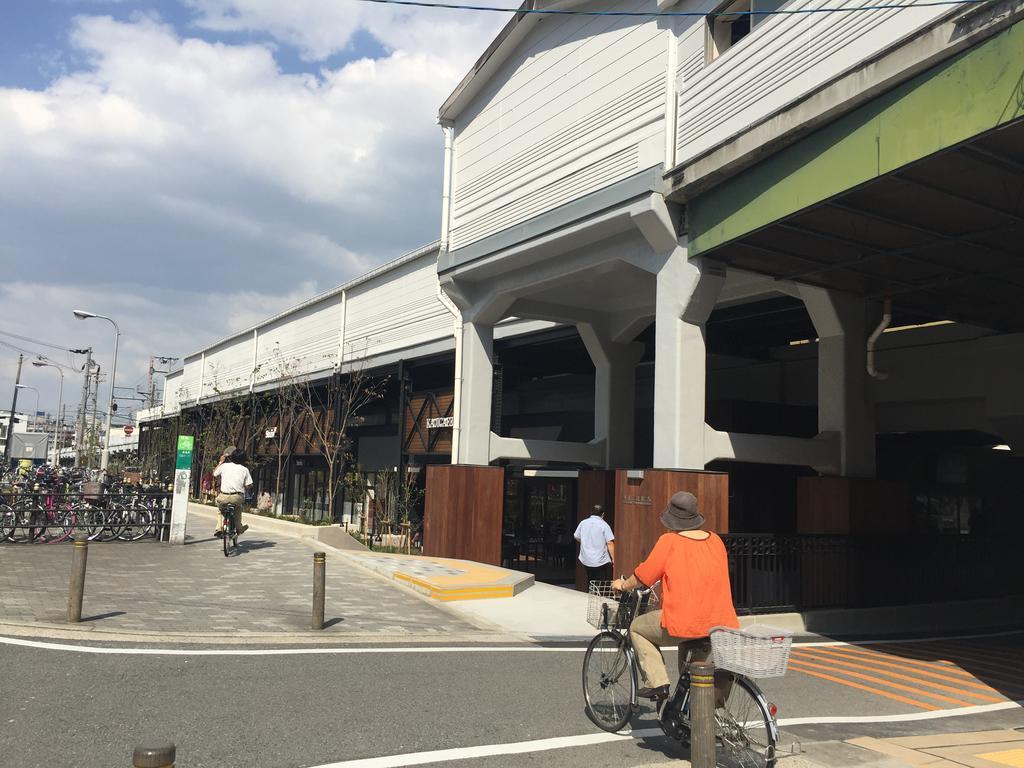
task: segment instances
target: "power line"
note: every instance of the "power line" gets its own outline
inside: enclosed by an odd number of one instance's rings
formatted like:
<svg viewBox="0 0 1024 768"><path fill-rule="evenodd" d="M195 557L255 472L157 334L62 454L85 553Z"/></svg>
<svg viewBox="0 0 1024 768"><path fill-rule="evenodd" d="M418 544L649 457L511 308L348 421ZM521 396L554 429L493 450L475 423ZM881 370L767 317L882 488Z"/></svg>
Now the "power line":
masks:
<svg viewBox="0 0 1024 768"><path fill-rule="evenodd" d="M510 8L453 3L425 2L421 0L357 0L361 2L438 9L462 10L519 14L559 15L563 16L654 17L706 17L719 15L738 16L757 16L826 13L842 13L860 11L872 11L939 6L974 5L989 2L989 0L928 0L924 2L903 2L855 7L836 7L738 11L731 10L717 14L713 12L679 11L591 11L567 9L541 9L524 7Z"/></svg>
<svg viewBox="0 0 1024 768"><path fill-rule="evenodd" d="M33 359L47 362L73 373L79 373L80 371L72 366L56 361L41 354L36 351L31 350L0 340L0 345L19 352L28 356Z"/></svg>
<svg viewBox="0 0 1024 768"><path fill-rule="evenodd" d="M75 352L78 350L73 350L68 347L41 341L28 337L1 330L0 331L0 335L6 336L37 345L68 352Z"/></svg>

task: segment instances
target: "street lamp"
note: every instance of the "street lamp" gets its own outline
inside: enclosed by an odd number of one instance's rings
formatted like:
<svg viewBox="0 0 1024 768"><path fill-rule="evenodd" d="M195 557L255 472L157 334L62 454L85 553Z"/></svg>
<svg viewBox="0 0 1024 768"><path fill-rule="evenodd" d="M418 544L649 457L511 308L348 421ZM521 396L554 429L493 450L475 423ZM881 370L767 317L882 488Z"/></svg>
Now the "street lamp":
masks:
<svg viewBox="0 0 1024 768"><path fill-rule="evenodd" d="M111 369L109 396L105 427L105 434L100 467L101 471L105 473L109 462L109 449L111 422L111 418L113 410L114 391L119 337L120 333L118 325L112 318L94 313L78 310L73 310L74 316L81 320L93 318L104 319L111 323L114 328L114 346L113 361Z"/></svg>
<svg viewBox="0 0 1024 768"><path fill-rule="evenodd" d="M52 367L60 374L60 380L57 411L57 416L55 420L54 435L54 455L53 464L56 468L60 464L59 455L59 432L62 426L61 421L62 395L64 379L64 374L60 367L52 363L39 360L32 362L33 366L38 367Z"/></svg>
<svg viewBox="0 0 1024 768"><path fill-rule="evenodd" d="M37 388L28 385L20 384L16 384L15 387L17 389L29 390L34 392L36 396L36 403L35 408L32 415L33 415L34 419L39 410L39 392Z"/></svg>

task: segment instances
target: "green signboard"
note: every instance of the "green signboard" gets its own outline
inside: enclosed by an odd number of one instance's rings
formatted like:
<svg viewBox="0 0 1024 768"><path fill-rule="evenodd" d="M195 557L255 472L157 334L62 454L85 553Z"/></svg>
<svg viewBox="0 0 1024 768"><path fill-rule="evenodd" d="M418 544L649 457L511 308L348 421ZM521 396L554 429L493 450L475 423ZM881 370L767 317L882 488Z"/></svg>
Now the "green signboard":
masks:
<svg viewBox="0 0 1024 768"><path fill-rule="evenodd" d="M176 462L175 466L176 470L191 470L192 464L194 437L186 435L178 435Z"/></svg>

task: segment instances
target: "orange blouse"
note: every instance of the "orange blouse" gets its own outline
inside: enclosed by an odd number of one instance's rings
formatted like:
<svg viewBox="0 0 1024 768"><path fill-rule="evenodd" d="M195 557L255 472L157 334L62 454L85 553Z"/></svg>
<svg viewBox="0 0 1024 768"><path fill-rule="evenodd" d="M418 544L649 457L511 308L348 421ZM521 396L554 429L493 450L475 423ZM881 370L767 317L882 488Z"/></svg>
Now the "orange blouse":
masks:
<svg viewBox="0 0 1024 768"><path fill-rule="evenodd" d="M671 636L679 638L695 638L706 637L713 626L739 627L731 595L727 553L724 544L717 534L709 532L708 539L698 540L670 532L662 535L649 556L634 572L635 577L648 587L660 579L662 583L662 625Z"/></svg>

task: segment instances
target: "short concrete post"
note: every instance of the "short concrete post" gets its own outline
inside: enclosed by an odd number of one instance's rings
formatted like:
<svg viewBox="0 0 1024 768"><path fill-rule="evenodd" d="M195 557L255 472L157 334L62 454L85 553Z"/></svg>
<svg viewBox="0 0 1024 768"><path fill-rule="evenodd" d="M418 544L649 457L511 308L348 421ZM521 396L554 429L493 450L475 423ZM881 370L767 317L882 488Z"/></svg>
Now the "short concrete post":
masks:
<svg viewBox="0 0 1024 768"><path fill-rule="evenodd" d="M73 557L69 588L67 611L67 623L77 623L81 622L88 548L88 540L86 531L77 531L73 544Z"/></svg>
<svg viewBox="0 0 1024 768"><path fill-rule="evenodd" d="M133 752L133 768L174 768L176 749L173 743L164 741L150 740L136 746Z"/></svg>
<svg viewBox="0 0 1024 768"><path fill-rule="evenodd" d="M713 664L690 664L691 751L690 757L693 768L715 768L716 762L714 723L715 702L714 669Z"/></svg>
<svg viewBox="0 0 1024 768"><path fill-rule="evenodd" d="M323 630L325 615L325 584L326 556L325 552L316 552L313 556L313 599L311 628L315 630Z"/></svg>

